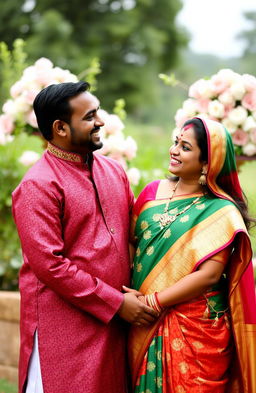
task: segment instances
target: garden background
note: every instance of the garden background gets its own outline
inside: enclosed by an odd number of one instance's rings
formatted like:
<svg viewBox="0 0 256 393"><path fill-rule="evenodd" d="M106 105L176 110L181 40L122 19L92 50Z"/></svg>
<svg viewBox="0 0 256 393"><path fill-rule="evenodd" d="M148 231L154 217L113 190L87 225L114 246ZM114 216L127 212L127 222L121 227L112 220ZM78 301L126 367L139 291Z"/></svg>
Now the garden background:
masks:
<svg viewBox="0 0 256 393"><path fill-rule="evenodd" d="M172 132L179 122L178 109L187 110L187 115L194 111L184 104L191 92L190 86L200 79L210 80L222 70L231 69L238 75L248 74L255 77L256 35L256 9L245 13L244 18L249 22L247 30L237 31L237 39L243 41L244 49L241 56L224 58L209 54L196 54L189 49L190 34L185 27L180 25L178 17L183 5L180 0L162 0L158 2L150 0L72 0L72 7L68 1L52 0L9 0L1 3L0 24L0 109L4 117L0 117L0 290L16 290L18 271L22 261L18 239L11 213L11 193L33 161L42 154L44 146L32 118L28 116L31 103L25 106L18 99L26 90L17 91L17 81L24 79L24 70L35 65L48 68L43 84L50 80L49 75L55 70L59 77L63 70L67 70L63 78L75 78L91 81L93 91L99 98L106 117L109 121L109 130L105 129L104 134L108 148L104 153L118 158L129 172L135 197L146 183L167 174L169 158L168 149L172 142ZM254 180L256 173L256 152L251 145L256 145L256 82L251 79L255 108L246 106L247 138L251 131L250 142L244 142L240 131L237 140L236 153L247 157L247 161L240 167L240 180L248 198L251 215L256 216L256 184ZM16 387L0 380L0 393L16 392ZM33 68L29 68L26 77L32 92L34 80L32 73ZM243 106L241 92L236 90L237 97L234 106ZM254 255L256 254L256 230L251 232ZM10 123L7 117L11 112L13 117ZM215 113L221 108L214 106ZM16 104L10 105L10 100Z"/></svg>

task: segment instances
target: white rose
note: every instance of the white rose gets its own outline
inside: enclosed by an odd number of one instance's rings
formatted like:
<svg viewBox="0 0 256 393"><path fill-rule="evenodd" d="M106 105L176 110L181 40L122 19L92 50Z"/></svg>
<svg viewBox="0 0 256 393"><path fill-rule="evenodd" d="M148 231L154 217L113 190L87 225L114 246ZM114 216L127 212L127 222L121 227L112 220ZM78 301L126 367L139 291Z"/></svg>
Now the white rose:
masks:
<svg viewBox="0 0 256 393"><path fill-rule="evenodd" d="M33 151L25 151L21 156L19 159L19 162L23 164L25 166L30 166L34 164L40 157L41 156L37 153Z"/></svg>
<svg viewBox="0 0 256 393"><path fill-rule="evenodd" d="M236 131L237 127L234 123L231 122L229 118L224 118L222 121L223 126L231 133L229 134L233 134Z"/></svg>
<svg viewBox="0 0 256 393"><path fill-rule="evenodd" d="M230 105L234 106L235 102L235 100L233 96L229 90L226 90L226 91L218 96L218 100L224 105Z"/></svg>
<svg viewBox="0 0 256 393"><path fill-rule="evenodd" d="M246 90L243 82L241 78L240 80L235 81L230 87L231 94L234 96L235 100L241 100L245 94L246 92Z"/></svg>
<svg viewBox="0 0 256 393"><path fill-rule="evenodd" d="M49 69L53 68L53 63L48 59L44 57L43 57L39 59L35 62L35 67L40 70L44 69L45 70L51 70Z"/></svg>
<svg viewBox="0 0 256 393"><path fill-rule="evenodd" d="M201 81L199 85L198 86L198 91L201 97L204 98L211 98L213 93L212 89L212 85L211 81L207 80L201 79Z"/></svg>
<svg viewBox="0 0 256 393"><path fill-rule="evenodd" d="M127 171L127 175L129 180L131 184L136 186L139 183L141 176L140 172L137 168L133 167L134 168L129 168Z"/></svg>
<svg viewBox="0 0 256 393"><path fill-rule="evenodd" d="M228 117L230 121L236 125L242 125L245 121L248 114L246 109L241 106L238 106L229 112Z"/></svg>
<svg viewBox="0 0 256 393"><path fill-rule="evenodd" d="M249 143L242 147L242 149L243 153L248 156L252 156L256 154L256 145L252 144L254 143Z"/></svg>
<svg viewBox="0 0 256 393"><path fill-rule="evenodd" d="M240 78L240 75L234 72L233 70L229 69L222 69L216 74L220 77L227 81L229 85L230 85Z"/></svg>
<svg viewBox="0 0 256 393"><path fill-rule="evenodd" d="M124 129L124 125L120 118L117 115L113 114L108 115L107 117L106 115L105 121L104 119L105 124L104 126L106 134L116 134L120 132Z"/></svg>
<svg viewBox="0 0 256 393"><path fill-rule="evenodd" d="M137 149L137 144L135 140L130 136L128 136L125 141L125 149L124 153L128 160L132 160L136 155Z"/></svg>
<svg viewBox="0 0 256 393"><path fill-rule="evenodd" d="M194 117L196 115L197 111L197 105L196 100L190 99L188 99L183 102L183 107L182 107L184 111L186 116L189 117Z"/></svg>
<svg viewBox="0 0 256 393"><path fill-rule="evenodd" d="M209 115L215 118L222 118L224 116L225 110L224 105L217 100L213 100L212 102L211 100L208 106L208 109Z"/></svg>
<svg viewBox="0 0 256 393"><path fill-rule="evenodd" d="M256 122L252 116L248 116L242 126L242 129L247 132L248 131L252 129L256 128Z"/></svg>

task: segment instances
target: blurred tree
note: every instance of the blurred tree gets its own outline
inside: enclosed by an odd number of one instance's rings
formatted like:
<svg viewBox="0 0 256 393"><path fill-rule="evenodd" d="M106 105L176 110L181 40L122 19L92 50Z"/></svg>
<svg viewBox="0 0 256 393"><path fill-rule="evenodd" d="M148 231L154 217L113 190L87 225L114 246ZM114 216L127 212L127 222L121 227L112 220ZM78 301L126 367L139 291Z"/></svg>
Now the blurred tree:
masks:
<svg viewBox="0 0 256 393"><path fill-rule="evenodd" d="M162 0L158 2L151 0L73 0L71 5L70 1L60 0L26 0L22 2L18 0L8 0L8 5L4 3L1 13L2 22L10 16L12 33L9 38L9 23L2 23L2 37L8 43L15 37L19 36L27 39L27 50L29 58L33 61L42 56L48 57L57 65L68 68L77 74L86 69L93 58L98 57L100 61L102 71L98 78L98 94L104 102L104 107L110 110L115 100L124 96L129 111L140 106L152 105L156 97L158 88L157 77L158 73L168 71L177 64L179 48L186 45L187 39L185 32L178 28L175 22L176 16L182 6L181 0Z"/></svg>
<svg viewBox="0 0 256 393"><path fill-rule="evenodd" d="M244 50L243 55L240 60L240 66L241 72L249 73L255 75L256 75L255 65L256 51L256 11L251 11L243 13L245 17L250 24L250 28L249 28L245 30L236 37L244 42Z"/></svg>

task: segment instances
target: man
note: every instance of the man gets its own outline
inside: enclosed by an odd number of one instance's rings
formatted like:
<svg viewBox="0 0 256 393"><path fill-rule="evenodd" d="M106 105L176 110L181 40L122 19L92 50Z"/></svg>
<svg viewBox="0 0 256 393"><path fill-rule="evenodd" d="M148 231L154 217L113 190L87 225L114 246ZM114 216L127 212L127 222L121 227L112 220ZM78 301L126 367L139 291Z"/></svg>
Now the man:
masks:
<svg viewBox="0 0 256 393"><path fill-rule="evenodd" d="M140 325L151 323L156 318L156 313L139 301L136 293L122 294L122 285L129 284L129 264L128 245L129 217L134 200L125 173L117 162L93 152L101 147L100 128L104 124L98 114L99 100L88 91L89 85L85 82L52 85L42 90L33 103L39 127L45 139L49 141L47 150L42 157L28 172L13 194L13 213L20 237L24 261L20 274L21 310L21 343L19 372L19 392L70 393L126 393L125 337L126 325L123 320Z"/></svg>

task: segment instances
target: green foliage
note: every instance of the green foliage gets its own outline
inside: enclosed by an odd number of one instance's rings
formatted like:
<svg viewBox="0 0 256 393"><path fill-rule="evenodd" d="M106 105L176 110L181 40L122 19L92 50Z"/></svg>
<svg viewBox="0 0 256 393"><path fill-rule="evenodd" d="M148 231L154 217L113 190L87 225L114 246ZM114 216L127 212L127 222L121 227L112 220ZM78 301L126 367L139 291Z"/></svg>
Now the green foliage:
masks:
<svg viewBox="0 0 256 393"><path fill-rule="evenodd" d="M113 111L121 120L125 120L127 115L125 109L125 100L122 98L116 100L115 105Z"/></svg>
<svg viewBox="0 0 256 393"><path fill-rule="evenodd" d="M13 50L9 49L5 42L0 42L0 83L1 87L0 92L0 104L1 106L9 96L9 92L10 88L18 79L21 75L26 65L26 58L27 56L24 50L25 45L24 41L20 39L16 39L13 43Z"/></svg>
<svg viewBox="0 0 256 393"><path fill-rule="evenodd" d="M63 68L67 68L76 74L88 68L92 59L100 58L102 71L98 78L98 85L97 94L100 98L106 110L110 111L114 101L120 97L125 97L128 111L138 112L138 107L143 102L143 107L149 109L156 101L158 90L158 72L165 72L177 65L179 49L187 44L187 37L183 30L176 25L176 17L183 4L178 0L164 0L157 2L150 0L136 0L132 1L122 0L73 0L71 7L69 2L61 0L38 0L34 2L25 2L22 8L19 0L10 0L2 6L0 19L3 23L0 31L2 39L10 46L15 37L25 38L30 63L43 56L48 57L54 64ZM11 21L6 25L5 20Z"/></svg>
<svg viewBox="0 0 256 393"><path fill-rule="evenodd" d="M7 381L3 379L0 379L0 392L3 393L17 393L18 391L18 389L16 385L12 384Z"/></svg>
<svg viewBox="0 0 256 393"><path fill-rule="evenodd" d="M42 153L42 141L37 137L30 137L23 133L16 137L13 142L4 145L0 145L0 220L0 288L6 290L17 289L17 283L18 271L22 263L22 259L19 240L15 225L12 217L11 206L11 194L21 180L28 168L22 165L19 161L19 159L23 151L28 150L32 150Z"/></svg>

